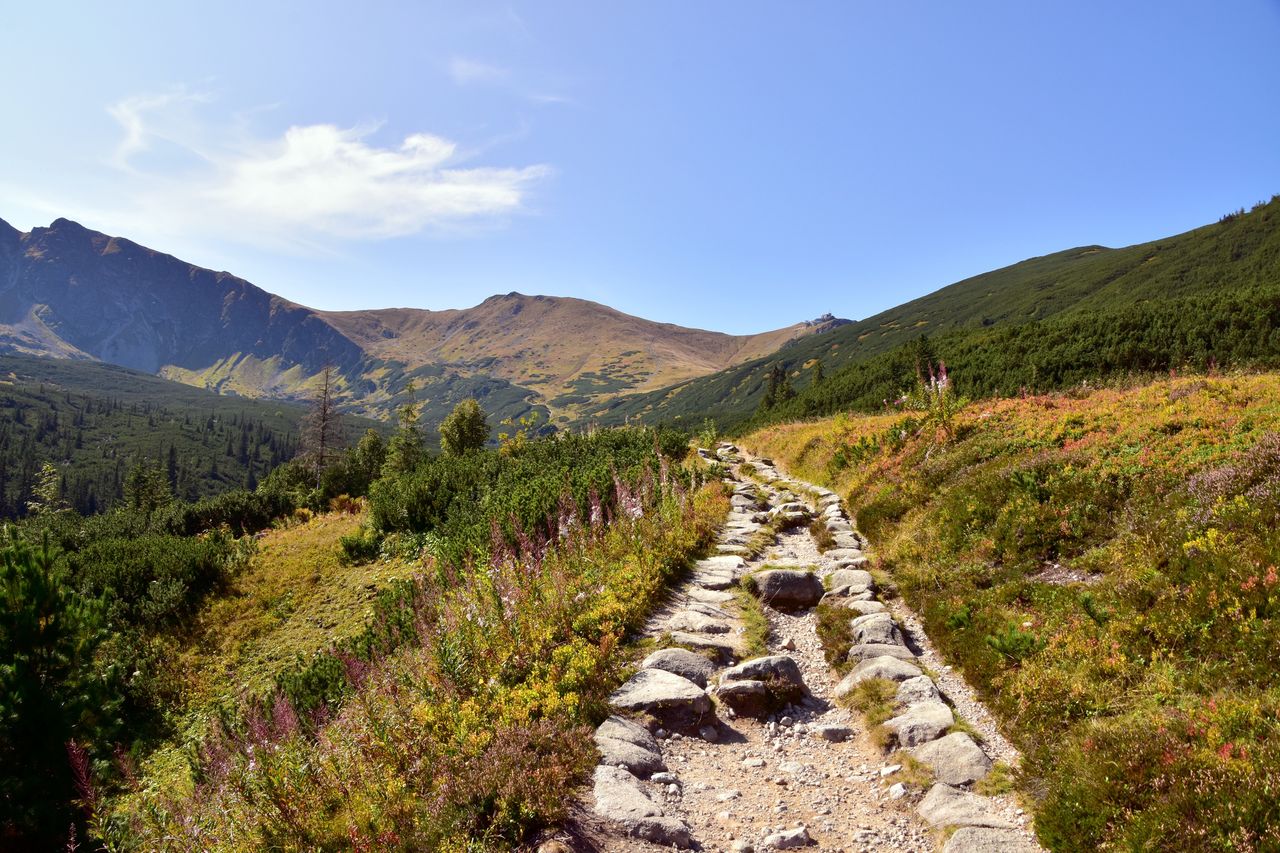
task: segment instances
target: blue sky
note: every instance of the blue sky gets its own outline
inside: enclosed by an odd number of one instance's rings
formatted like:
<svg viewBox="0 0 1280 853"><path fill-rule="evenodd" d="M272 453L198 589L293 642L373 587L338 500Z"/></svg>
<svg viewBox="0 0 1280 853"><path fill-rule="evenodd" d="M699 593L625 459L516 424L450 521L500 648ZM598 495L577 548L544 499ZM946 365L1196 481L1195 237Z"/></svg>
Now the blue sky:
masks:
<svg viewBox="0 0 1280 853"><path fill-rule="evenodd" d="M760 331L830 312L859 319L972 274L1077 244L1125 245L1186 230L1280 192L1280 1L1225 2L798 2L258 3L59 3L10 5L1 33L0 217L25 230L62 215L211 267L229 270L288 298L320 308L464 307L510 290L587 297L653 319L734 332Z"/></svg>

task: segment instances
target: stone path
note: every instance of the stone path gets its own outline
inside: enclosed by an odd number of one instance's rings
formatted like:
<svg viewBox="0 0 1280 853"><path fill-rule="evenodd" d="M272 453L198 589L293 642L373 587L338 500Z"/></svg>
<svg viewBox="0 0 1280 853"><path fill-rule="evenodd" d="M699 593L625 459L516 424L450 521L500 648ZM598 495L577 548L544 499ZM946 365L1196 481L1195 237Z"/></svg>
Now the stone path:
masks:
<svg viewBox="0 0 1280 853"><path fill-rule="evenodd" d="M968 720L981 706L956 675L943 671L943 691L920 669L920 624L909 615L900 622L876 594L862 542L835 493L784 477L769 461L751 457L730 444L700 454L731 469L732 509L720 536L717 555L701 561L645 629L661 646L610 699L616 712L595 733L601 756L586 804L600 820L592 843L602 850L645 851L674 847L738 852L802 847L836 851L944 851L954 853L1039 851L1013 799L981 797L969 790L997 759L1017 758L986 716L977 730L996 734L995 748L978 746L968 734L952 732L956 706ZM931 766L938 781L923 794L896 781L902 769L872 742L858 716L834 701L871 675L898 681L899 712L885 724L917 759ZM857 641L850 658L861 662L840 682L825 660L813 608L823 598L847 607ZM766 654L747 660L744 608L761 607L769 625ZM822 518L836 546L821 554L806 526L815 517ZM737 477L741 463L751 461L759 482ZM740 599L744 587L758 597L761 605ZM762 538L772 539L761 554L751 555Z"/></svg>

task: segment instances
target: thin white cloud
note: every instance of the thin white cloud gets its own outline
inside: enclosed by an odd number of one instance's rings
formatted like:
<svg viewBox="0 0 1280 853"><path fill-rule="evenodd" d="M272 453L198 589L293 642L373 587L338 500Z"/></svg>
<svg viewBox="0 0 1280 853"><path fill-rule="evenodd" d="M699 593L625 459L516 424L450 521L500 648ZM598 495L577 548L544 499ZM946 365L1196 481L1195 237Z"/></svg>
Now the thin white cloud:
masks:
<svg viewBox="0 0 1280 853"><path fill-rule="evenodd" d="M500 221L525 209L530 190L552 171L545 165L507 167L459 165L466 158L455 142L427 133L413 133L395 144L376 143L377 125L344 128L333 124L293 125L278 137L265 139L249 134L242 120L225 122L222 128L202 120L191 106L208 102L207 95L178 94L133 96L109 107L123 134L109 162L126 173L134 209L119 216L151 223L147 230L182 229L274 246L308 250L326 247L334 240L372 240L425 232L446 234Z"/></svg>
<svg viewBox="0 0 1280 853"><path fill-rule="evenodd" d="M507 77L508 73L506 69L471 59L455 56L449 60L446 71L456 84L467 85L475 83L489 83L502 80Z"/></svg>
<svg viewBox="0 0 1280 853"><path fill-rule="evenodd" d="M225 180L205 195L233 212L316 233L353 239L372 239L406 235L432 228L518 211L530 186L549 172L543 165L514 168L449 168L457 156L455 143L429 134L412 134L395 149L372 146L366 140L369 130L339 128L330 124L290 128L282 139L222 164Z"/></svg>

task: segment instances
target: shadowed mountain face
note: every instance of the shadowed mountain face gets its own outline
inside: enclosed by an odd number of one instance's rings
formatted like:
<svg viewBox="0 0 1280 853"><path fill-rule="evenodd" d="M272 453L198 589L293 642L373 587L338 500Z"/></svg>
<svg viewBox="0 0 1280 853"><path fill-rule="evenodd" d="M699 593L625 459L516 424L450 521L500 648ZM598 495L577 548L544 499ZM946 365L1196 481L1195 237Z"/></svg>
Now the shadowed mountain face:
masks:
<svg viewBox="0 0 1280 853"><path fill-rule="evenodd" d="M568 423L584 407L628 393L664 387L769 354L793 339L839 326L843 321L828 317L757 335L735 336L643 320L585 300L515 294L493 297L471 309L440 311L397 309L323 313L282 299L228 273L206 270L126 240L94 232L64 218L25 234L0 221L0 351L109 362L224 392L259 397L308 397L317 373L328 363L338 367L342 400L349 411L386 416L404 397L411 381L428 422L466 396L477 396L497 420L538 411L543 417Z"/></svg>

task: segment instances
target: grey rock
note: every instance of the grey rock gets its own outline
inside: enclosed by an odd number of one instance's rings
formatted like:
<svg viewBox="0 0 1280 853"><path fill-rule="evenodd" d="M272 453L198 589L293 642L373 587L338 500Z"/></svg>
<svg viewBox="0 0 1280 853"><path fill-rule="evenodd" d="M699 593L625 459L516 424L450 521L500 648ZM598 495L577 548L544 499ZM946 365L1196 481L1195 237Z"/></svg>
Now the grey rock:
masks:
<svg viewBox="0 0 1280 853"><path fill-rule="evenodd" d="M894 784L889 788L888 795L891 800L896 800L906 796L907 792L906 786L903 783L899 782Z"/></svg>
<svg viewBox="0 0 1280 853"><path fill-rule="evenodd" d="M949 826L975 826L1006 829L1014 829L1013 825L997 814L994 801L989 798L966 792L939 782L933 786L917 806L917 813L933 828L941 828Z"/></svg>
<svg viewBox="0 0 1280 853"><path fill-rule="evenodd" d="M600 817L620 823L630 828L638 819L661 816L661 808L642 790L640 781L626 769L599 764L595 769L593 779L594 810Z"/></svg>
<svg viewBox="0 0 1280 853"><path fill-rule="evenodd" d="M908 707L906 711L890 719L884 723L885 728L895 733L898 745L902 747L912 747L938 738L955 723L953 712L946 704L936 700L918 703Z"/></svg>
<svg viewBox="0 0 1280 853"><path fill-rule="evenodd" d="M949 838L943 849L943 853L1040 853L1042 848L1028 839L1024 833L1016 830L969 826L959 829Z"/></svg>
<svg viewBox="0 0 1280 853"><path fill-rule="evenodd" d="M903 636L890 614L882 612L858 616L850 622L854 643L859 644L904 645Z"/></svg>
<svg viewBox="0 0 1280 853"><path fill-rule="evenodd" d="M665 816L641 818L629 829L635 836L658 845L687 849L692 846L692 834L689 826L677 818Z"/></svg>
<svg viewBox="0 0 1280 853"><path fill-rule="evenodd" d="M834 571L829 575L829 584L831 588L849 586L871 588L873 584L873 579L869 571L857 569L840 568Z"/></svg>
<svg viewBox="0 0 1280 853"><path fill-rule="evenodd" d="M597 734L594 739L600 755L600 764L624 767L638 777L647 778L655 773L666 770L666 766L659 752L645 749L629 742L609 737L603 737Z"/></svg>
<svg viewBox="0 0 1280 853"><path fill-rule="evenodd" d="M825 552L825 556L830 560L836 561L851 560L855 560L864 556L862 552L855 547L843 547L829 550Z"/></svg>
<svg viewBox="0 0 1280 853"><path fill-rule="evenodd" d="M710 557L695 562L695 569L699 571L725 572L732 573L741 570L745 565L745 561L737 557Z"/></svg>
<svg viewBox="0 0 1280 853"><path fill-rule="evenodd" d="M844 742L853 736L854 731L852 727L844 725L834 724L825 724L816 726L812 730L817 737L830 742Z"/></svg>
<svg viewBox="0 0 1280 853"><path fill-rule="evenodd" d="M718 742L719 736L719 731L713 726L704 726L699 729L699 736L705 741L712 743Z"/></svg>
<svg viewBox="0 0 1280 853"><path fill-rule="evenodd" d="M991 769L992 762L967 733L956 732L909 750L917 759L932 768L937 781L956 786L973 782L985 777Z"/></svg>
<svg viewBox="0 0 1280 853"><path fill-rule="evenodd" d="M716 691L716 695L720 702L733 710L736 714L746 716L759 716L767 712L770 702L769 693L763 681L755 680L739 680L721 684Z"/></svg>
<svg viewBox="0 0 1280 853"><path fill-rule="evenodd" d="M792 829L774 833L766 837L762 843L762 847L766 849L786 849L806 846L814 843L804 826Z"/></svg>
<svg viewBox="0 0 1280 853"><path fill-rule="evenodd" d="M864 615L887 612L884 604L878 601L872 600L863 601L851 599L844 604L846 608Z"/></svg>
<svg viewBox="0 0 1280 853"><path fill-rule="evenodd" d="M929 701L941 701L941 696L934 682L927 676L922 675L917 677L908 679L900 683L896 696L896 703L903 705L909 705Z"/></svg>
<svg viewBox="0 0 1280 853"><path fill-rule="evenodd" d="M650 712L660 716L670 714L696 717L710 710L710 699L702 688L687 678L659 669L647 669L637 672L608 698L611 705L625 710Z"/></svg>
<svg viewBox="0 0 1280 853"><path fill-rule="evenodd" d="M596 737L606 737L626 742L651 752L659 752L660 748L656 738L640 723L622 716L614 714L607 718L597 729L595 733Z"/></svg>
<svg viewBox="0 0 1280 853"><path fill-rule="evenodd" d="M736 579L733 575L721 573L701 572L692 576L692 582L698 586L709 590L718 591L727 589L735 585Z"/></svg>
<svg viewBox="0 0 1280 853"><path fill-rule="evenodd" d="M698 651L705 651L713 653L722 660L729 660L737 654L735 643L724 635L714 635L698 634L680 631L672 631L669 636L674 644Z"/></svg>
<svg viewBox="0 0 1280 853"><path fill-rule="evenodd" d="M693 610L684 610L671 615L666 621L665 625L668 630L683 631L708 634L726 634L730 632L732 626L722 618L715 618Z"/></svg>
<svg viewBox="0 0 1280 853"><path fill-rule="evenodd" d="M779 569L760 572L752 576L758 595L763 602L779 610L803 609L816 605L824 595L823 584L816 574L809 572Z"/></svg>
<svg viewBox="0 0 1280 853"><path fill-rule="evenodd" d="M870 564L870 560L864 556L848 557L835 560L834 564L837 569L864 569ZM827 554L831 554L830 550Z"/></svg>
<svg viewBox="0 0 1280 853"><path fill-rule="evenodd" d="M640 665L641 669L660 669L683 677L704 688L716 670L715 666L706 656L681 648L667 648L652 653L645 658Z"/></svg>
<svg viewBox="0 0 1280 853"><path fill-rule="evenodd" d="M902 645L860 644L852 647L847 657L848 661L861 661L884 656L893 657L906 661L913 661L916 656L906 647Z"/></svg>
<svg viewBox="0 0 1280 853"><path fill-rule="evenodd" d="M727 669L720 675L720 682L724 684L736 681L749 680L767 681L772 678L804 688L804 682L798 665L794 659L786 655L772 655L753 659Z"/></svg>
<svg viewBox="0 0 1280 853"><path fill-rule="evenodd" d="M748 557L751 553L750 549L744 546L736 545L719 545L716 550L719 555L731 555L744 557Z"/></svg>
<svg viewBox="0 0 1280 853"><path fill-rule="evenodd" d="M862 660L834 689L834 695L839 698L849 694L860 682L874 678L881 678L898 682L921 675L921 670L914 665L898 658L883 655L878 657Z"/></svg>
<svg viewBox="0 0 1280 853"><path fill-rule="evenodd" d="M700 602L712 604L719 604L728 602L734 600L734 594L729 592L711 590L696 586L686 587L685 594L687 598Z"/></svg>

